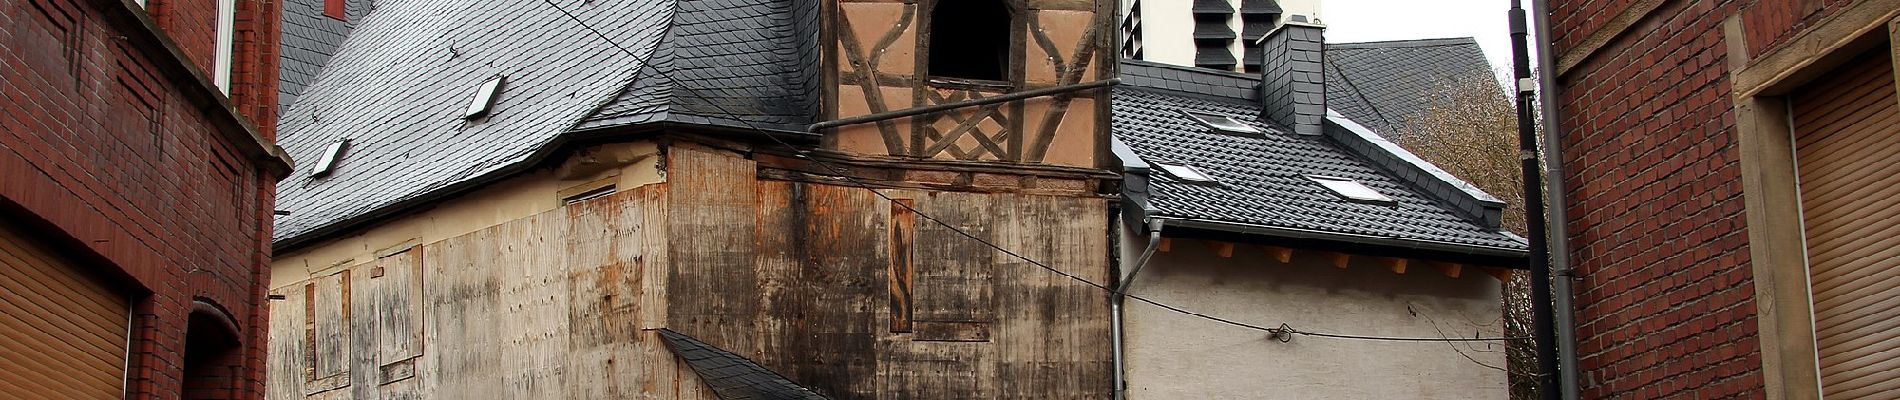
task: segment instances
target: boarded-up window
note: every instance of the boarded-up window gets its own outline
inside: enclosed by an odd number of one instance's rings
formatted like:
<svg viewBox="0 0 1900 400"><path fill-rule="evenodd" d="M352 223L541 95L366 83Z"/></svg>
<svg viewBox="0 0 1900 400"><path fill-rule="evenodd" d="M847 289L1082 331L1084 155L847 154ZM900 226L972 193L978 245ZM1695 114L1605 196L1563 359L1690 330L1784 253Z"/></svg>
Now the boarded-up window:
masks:
<svg viewBox="0 0 1900 400"><path fill-rule="evenodd" d="M1887 398L1900 390L1900 296L1900 238L1900 164L1900 105L1896 99L1892 65L1885 46L1862 56L1792 95L1798 179L1800 187L1818 356L1823 393L1828 399Z"/></svg>
<svg viewBox="0 0 1900 400"><path fill-rule="evenodd" d="M932 222L918 222L915 215L897 204L893 204L893 253L893 273L893 331L914 332L914 340L937 341L990 341L990 324L996 320L993 250L982 243L965 237L955 229ZM978 237L988 237L990 204L981 197L956 195L939 195L920 200L915 207L928 207L935 218L959 224L957 228Z"/></svg>

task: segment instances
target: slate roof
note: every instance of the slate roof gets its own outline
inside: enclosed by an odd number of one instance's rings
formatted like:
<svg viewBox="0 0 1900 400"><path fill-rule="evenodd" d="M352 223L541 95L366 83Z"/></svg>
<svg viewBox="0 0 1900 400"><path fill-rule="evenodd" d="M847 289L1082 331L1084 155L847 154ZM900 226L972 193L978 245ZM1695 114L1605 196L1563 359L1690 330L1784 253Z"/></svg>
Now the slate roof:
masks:
<svg viewBox="0 0 1900 400"><path fill-rule="evenodd" d="M1260 104L1251 97L1257 80L1246 75L1138 61L1122 62L1123 84L1115 89L1112 100L1113 130L1116 139L1147 163L1163 162L1189 165L1221 182L1217 185L1189 182L1156 170L1149 172L1146 212L1155 217L1202 220L1332 234L1521 252L1527 247L1523 240L1474 219L1471 206L1499 205L1495 199L1394 146L1365 141L1378 138L1337 114L1328 120L1328 135L1299 135L1260 116ZM1304 176L1311 174L1355 179L1397 201L1393 206L1346 202ZM1185 111L1226 116L1264 131L1264 135L1246 136L1217 132L1195 121Z"/></svg>
<svg viewBox="0 0 1900 400"><path fill-rule="evenodd" d="M744 357L700 341L690 336L666 329L660 329L659 334L670 350L683 359L686 363L713 391L721 400L823 400L825 397L790 380Z"/></svg>
<svg viewBox="0 0 1900 400"><path fill-rule="evenodd" d="M1481 49L1472 38L1449 38L1353 43L1327 43L1325 61L1328 107L1365 126L1386 135L1400 134L1406 121L1416 116L1442 97L1445 83L1466 79L1477 79L1495 85L1495 76Z"/></svg>
<svg viewBox="0 0 1900 400"><path fill-rule="evenodd" d="M346 21L356 21L370 11L370 0L347 0L345 7L346 20L339 20L323 15L323 8L326 0L283 0L280 46L280 77L279 94L280 110L289 106L317 76L344 40L353 25Z"/></svg>
<svg viewBox="0 0 1900 400"><path fill-rule="evenodd" d="M304 166L312 165L329 143L346 138L351 143L331 175L313 180L306 169L279 184L278 208L291 213L277 219L275 241L279 249L384 213L424 204L430 197L450 194L527 168L580 131L642 124L677 123L800 129L815 116L816 3L792 0L558 0L554 2L613 40L604 40L542 1L446 2L427 0L381 0L358 24L325 68L280 119L280 145ZM460 118L478 85L496 76L507 78L489 116L470 121Z"/></svg>

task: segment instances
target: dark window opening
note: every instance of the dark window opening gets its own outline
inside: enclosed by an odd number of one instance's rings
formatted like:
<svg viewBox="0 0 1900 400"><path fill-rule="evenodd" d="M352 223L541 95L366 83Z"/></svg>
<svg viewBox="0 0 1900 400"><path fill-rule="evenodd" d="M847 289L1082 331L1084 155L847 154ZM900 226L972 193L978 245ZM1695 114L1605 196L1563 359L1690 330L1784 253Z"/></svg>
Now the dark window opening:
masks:
<svg viewBox="0 0 1900 400"><path fill-rule="evenodd" d="M244 395L243 372L241 368L241 347L233 326L226 320L211 312L195 311L190 314L187 328L184 367L184 377L181 398L189 400L208 399L236 399L248 397Z"/></svg>
<svg viewBox="0 0 1900 400"><path fill-rule="evenodd" d="M1009 9L999 0L947 0L938 2L932 11L928 67L930 76L994 81L1007 81L1006 70L1011 29Z"/></svg>

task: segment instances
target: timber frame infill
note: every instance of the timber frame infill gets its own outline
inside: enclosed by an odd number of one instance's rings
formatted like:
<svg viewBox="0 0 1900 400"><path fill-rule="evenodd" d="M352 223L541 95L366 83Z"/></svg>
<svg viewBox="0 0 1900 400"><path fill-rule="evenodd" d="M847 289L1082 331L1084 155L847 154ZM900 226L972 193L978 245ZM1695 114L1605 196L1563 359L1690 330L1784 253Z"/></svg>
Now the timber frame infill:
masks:
<svg viewBox="0 0 1900 400"><path fill-rule="evenodd" d="M1796 34L1792 39L1753 57L1747 54L1745 27L1738 15L1725 20L1724 36L1727 45L1733 105L1741 154L1742 177L1766 394L1769 399L1820 399L1819 375L1798 181L1795 167L1793 133L1786 93L1865 52L1900 40L1900 0L1867 0L1856 2Z"/></svg>
<svg viewBox="0 0 1900 400"><path fill-rule="evenodd" d="M1011 16L1008 56L1002 82L933 77L929 71L931 14L937 4L948 0L839 0L827 2L820 41L824 43L825 121L851 116L839 114L840 86L854 86L863 93L863 101L871 114L898 111L882 89L907 89L911 98L905 100L914 107L955 103L1026 90L1066 86L1112 78L1116 75L1112 46L1117 32L1107 27L1115 13L1111 2L1098 0L1001 0ZM1039 113L1020 100L911 116L908 124L885 119L874 123L887 155L920 158L948 157L955 160L1039 163L1047 156L1074 98L1094 99L1095 136L1107 138L1107 91L1056 94ZM868 23L851 19L841 5L857 3L898 3L901 12L890 27L862 27L882 32L873 43L864 43L855 34L854 26ZM1047 33L1040 15L1045 10L1093 12L1094 16L1075 43L1058 42ZM880 69L891 50L913 45L911 69L904 74ZM1032 63L1044 63L1055 72L1052 80L1028 74ZM1110 154L1105 140L1094 151L1097 161ZM1027 46L1034 44L1048 58L1033 60ZM959 143L965 136L973 139L974 145ZM949 120L947 128L936 123Z"/></svg>

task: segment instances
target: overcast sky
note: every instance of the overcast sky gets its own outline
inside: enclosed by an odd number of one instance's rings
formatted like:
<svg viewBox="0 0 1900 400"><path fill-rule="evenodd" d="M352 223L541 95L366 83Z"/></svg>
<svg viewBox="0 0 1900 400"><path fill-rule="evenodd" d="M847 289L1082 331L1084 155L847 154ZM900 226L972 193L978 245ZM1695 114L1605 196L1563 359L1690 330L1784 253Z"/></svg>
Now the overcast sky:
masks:
<svg viewBox="0 0 1900 400"><path fill-rule="evenodd" d="M1336 43L1414 39L1465 37L1475 37L1495 70L1501 69L1507 73L1510 65L1510 35L1507 15L1511 0L1321 0L1321 19L1327 26L1326 41Z"/></svg>

